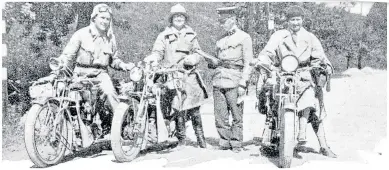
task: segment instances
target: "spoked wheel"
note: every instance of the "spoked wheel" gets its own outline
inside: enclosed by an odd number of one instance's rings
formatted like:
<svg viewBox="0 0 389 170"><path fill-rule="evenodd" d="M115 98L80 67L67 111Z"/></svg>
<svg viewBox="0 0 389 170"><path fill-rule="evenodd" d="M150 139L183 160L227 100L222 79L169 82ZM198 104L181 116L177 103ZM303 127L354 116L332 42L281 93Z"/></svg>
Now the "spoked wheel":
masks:
<svg viewBox="0 0 389 170"><path fill-rule="evenodd" d="M139 103L136 99L131 99L129 103L120 103L115 112L113 118L111 132L111 142L112 150L114 154L117 161L122 162L129 162L136 158L140 151L147 141L147 136L148 134L146 129L148 129L147 116L147 102Z"/></svg>
<svg viewBox="0 0 389 170"><path fill-rule="evenodd" d="M290 168L291 166L295 144L295 113L292 111L286 111L281 119L281 132L279 144L279 164L280 168Z"/></svg>
<svg viewBox="0 0 389 170"><path fill-rule="evenodd" d="M65 153L68 140L68 123L65 118L64 114L60 112L58 105L50 102L48 102L43 105L36 104L31 107L27 114L27 118L25 124L25 145L29 156L33 163L39 167L45 167L59 163L63 157Z"/></svg>

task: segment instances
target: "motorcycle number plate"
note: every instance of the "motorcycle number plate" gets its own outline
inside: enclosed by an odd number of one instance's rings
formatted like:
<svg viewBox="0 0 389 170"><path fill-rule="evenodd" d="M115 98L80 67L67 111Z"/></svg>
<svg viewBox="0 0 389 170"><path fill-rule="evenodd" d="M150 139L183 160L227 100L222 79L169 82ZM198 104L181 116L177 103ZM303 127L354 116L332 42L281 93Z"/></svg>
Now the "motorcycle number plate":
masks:
<svg viewBox="0 0 389 170"><path fill-rule="evenodd" d="M29 89L29 93L31 98L35 98L48 97L53 97L54 93L54 89L51 83L46 83L48 84L44 84L33 86L32 85Z"/></svg>

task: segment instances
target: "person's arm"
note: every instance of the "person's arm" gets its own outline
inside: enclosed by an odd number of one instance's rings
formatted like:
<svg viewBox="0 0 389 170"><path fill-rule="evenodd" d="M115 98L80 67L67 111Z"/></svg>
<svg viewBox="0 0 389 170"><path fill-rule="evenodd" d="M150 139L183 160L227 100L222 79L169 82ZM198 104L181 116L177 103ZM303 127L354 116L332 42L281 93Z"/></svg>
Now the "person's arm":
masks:
<svg viewBox="0 0 389 170"><path fill-rule="evenodd" d="M312 49L311 58L312 56L311 64L314 65L319 65L323 63L326 65L327 65L327 72L331 74L332 74L334 70L332 65L327 56L326 56L323 48L322 45L319 40L315 35L311 34L312 45Z"/></svg>
<svg viewBox="0 0 389 170"><path fill-rule="evenodd" d="M125 64L118 56L118 51L117 44L115 36L113 36L111 40L112 42L112 48L113 52L112 57L112 63L109 65L113 68L117 70L129 70L135 66L135 64L131 63Z"/></svg>
<svg viewBox="0 0 389 170"><path fill-rule="evenodd" d="M243 61L244 66L242 75L242 79L240 80L239 85L245 87L247 86L247 82L248 82L251 71L250 63L253 59L253 55L252 40L250 36L248 36L248 37L244 39L242 43Z"/></svg>
<svg viewBox="0 0 389 170"><path fill-rule="evenodd" d="M191 66L197 65L199 64L201 59L204 58L197 52L202 50L201 49L201 48L198 42L197 37L195 37L192 41L193 45L191 51L192 54L186 56L184 62L185 65L193 65Z"/></svg>
<svg viewBox="0 0 389 170"><path fill-rule="evenodd" d="M143 60L147 62L153 61L158 62L163 59L166 47L165 42L164 43L165 34L161 33L162 34L159 34L153 46L152 53Z"/></svg>
<svg viewBox="0 0 389 170"><path fill-rule="evenodd" d="M81 46L81 32L77 31L78 32L75 32L67 44L62 53L58 59L63 62L64 66L66 66L70 68L72 63L73 63Z"/></svg>
<svg viewBox="0 0 389 170"><path fill-rule="evenodd" d="M279 42L281 39L280 35L277 32L272 35L264 48L259 54L256 60L270 66L270 65L274 64L275 58L277 54L276 55L276 51L278 47Z"/></svg>

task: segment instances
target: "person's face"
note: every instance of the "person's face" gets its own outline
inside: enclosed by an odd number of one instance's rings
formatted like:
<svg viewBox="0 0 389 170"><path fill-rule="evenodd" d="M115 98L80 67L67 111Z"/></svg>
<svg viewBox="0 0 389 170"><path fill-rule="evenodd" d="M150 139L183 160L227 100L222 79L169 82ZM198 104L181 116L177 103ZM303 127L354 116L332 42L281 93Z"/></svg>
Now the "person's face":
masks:
<svg viewBox="0 0 389 170"><path fill-rule="evenodd" d="M111 18L111 16L109 12L104 12L100 13L96 16L94 21L97 28L98 29L102 31L107 31L109 29Z"/></svg>
<svg viewBox="0 0 389 170"><path fill-rule="evenodd" d="M180 29L184 26L186 19L184 15L178 14L179 15L174 15L172 19L172 23L175 28Z"/></svg>
<svg viewBox="0 0 389 170"><path fill-rule="evenodd" d="M303 18L300 16L296 17L293 17L288 20L288 25L291 30L295 32L299 31L301 29L303 21Z"/></svg>
<svg viewBox="0 0 389 170"><path fill-rule="evenodd" d="M226 32L232 29L232 28L235 24L235 17L229 17L227 18L219 19L219 22L221 26Z"/></svg>

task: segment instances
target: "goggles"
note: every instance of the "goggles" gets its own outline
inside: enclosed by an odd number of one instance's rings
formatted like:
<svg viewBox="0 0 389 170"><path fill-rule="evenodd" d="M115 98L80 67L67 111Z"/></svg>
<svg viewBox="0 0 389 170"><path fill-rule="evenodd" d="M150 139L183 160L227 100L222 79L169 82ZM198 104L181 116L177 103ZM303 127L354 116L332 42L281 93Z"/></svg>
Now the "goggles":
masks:
<svg viewBox="0 0 389 170"><path fill-rule="evenodd" d="M104 5L104 6L99 7L98 10L100 13L103 12L110 12L108 13L112 14L112 9L109 7Z"/></svg>

